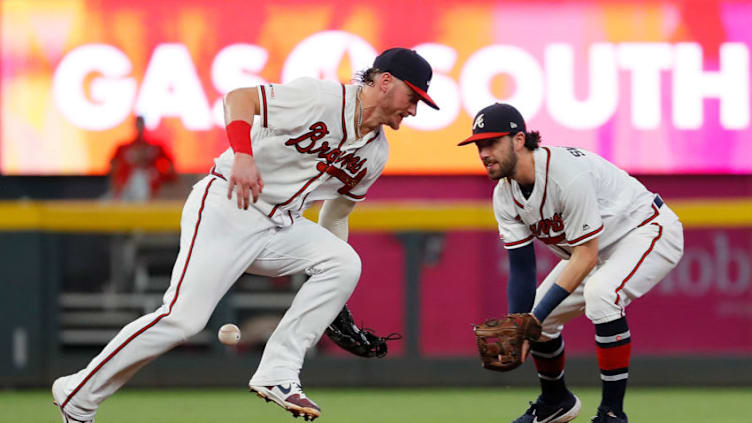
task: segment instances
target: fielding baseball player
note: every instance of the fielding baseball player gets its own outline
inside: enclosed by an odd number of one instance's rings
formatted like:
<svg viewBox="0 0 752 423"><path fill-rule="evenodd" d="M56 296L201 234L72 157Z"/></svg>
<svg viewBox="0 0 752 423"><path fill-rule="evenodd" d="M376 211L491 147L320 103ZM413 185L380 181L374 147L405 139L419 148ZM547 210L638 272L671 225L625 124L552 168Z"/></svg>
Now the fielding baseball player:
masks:
<svg viewBox="0 0 752 423"><path fill-rule="evenodd" d="M551 423L568 422L578 415L581 401L567 389L564 380L564 343L560 335L565 323L584 313L595 326L595 340L602 384L602 401L592 422L627 423L623 407L631 348L631 338L625 315L626 306L646 293L677 265L683 253L683 228L676 215L659 196L648 191L640 182L596 154L578 148L560 147L539 147L540 135L537 131L527 132L523 117L512 105L496 103L481 110L473 120L473 135L458 145L475 143L481 160L490 178L499 181L493 193L493 206L501 238L508 253L510 264L508 299L510 313L532 313L517 317L518 326L526 326L525 317L542 327L542 335L533 342L522 342L522 362L530 348L543 392L516 423L546 422ZM536 262L532 242L536 238L546 244L561 260L536 289Z"/></svg>
<svg viewBox="0 0 752 423"><path fill-rule="evenodd" d="M217 158L210 174L193 187L182 213L180 250L162 307L127 325L83 371L57 379L52 386L54 400L61 410L65 422L92 422L99 404L114 393L144 365L203 329L220 299L244 272L268 276L281 276L304 272L309 275L266 345L261 361L249 384L251 391L308 420L320 416L320 409L301 389L299 375L306 350L313 346L342 309L357 284L361 270L360 258L348 243L348 216L383 170L389 150L382 124L397 130L405 117L414 116L419 99L438 109L426 92L432 75L431 65L414 51L396 47L383 52L360 77L360 84L348 85L302 77L287 84L272 84L234 90L225 96L225 115L230 148ZM316 200L324 200L317 224L301 216L302 212Z"/></svg>

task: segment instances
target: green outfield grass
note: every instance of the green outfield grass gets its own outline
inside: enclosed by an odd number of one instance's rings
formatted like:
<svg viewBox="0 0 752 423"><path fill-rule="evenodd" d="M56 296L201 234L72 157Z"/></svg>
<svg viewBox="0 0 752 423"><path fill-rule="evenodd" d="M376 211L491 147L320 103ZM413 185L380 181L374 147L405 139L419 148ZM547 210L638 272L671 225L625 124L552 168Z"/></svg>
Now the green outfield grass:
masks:
<svg viewBox="0 0 752 423"><path fill-rule="evenodd" d="M496 388L442 389L438 388L414 389L321 389L311 388L306 391L324 409L319 423L388 423L393 422L426 423L489 422L508 423L523 412L528 404L538 393L534 389ZM240 388L235 390L219 389L184 390L174 389L145 390L137 389L124 389L103 404L97 416L97 423L142 423L245 422L293 422L291 416L275 405L266 403ZM727 389L709 388L684 389L657 388L653 389L630 389L626 405L631 423L652 422L698 422L727 423L752 422L752 413L748 405L752 397L752 388ZM47 423L60 422L59 414L52 404L49 392L40 390L0 391L0 422ZM599 389L574 389L583 401L583 410L575 422L589 422L599 402Z"/></svg>

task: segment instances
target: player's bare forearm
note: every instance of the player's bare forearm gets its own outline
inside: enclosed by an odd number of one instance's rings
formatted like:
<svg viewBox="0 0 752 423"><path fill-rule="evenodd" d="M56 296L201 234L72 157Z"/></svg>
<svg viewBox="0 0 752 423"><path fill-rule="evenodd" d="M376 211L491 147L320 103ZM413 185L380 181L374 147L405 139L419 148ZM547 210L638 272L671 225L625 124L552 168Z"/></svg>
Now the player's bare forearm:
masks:
<svg viewBox="0 0 752 423"><path fill-rule="evenodd" d="M226 125L235 120L241 120L251 124L253 123L253 116L260 114L260 104L257 87L248 87L235 89L227 93L224 97L224 116Z"/></svg>
<svg viewBox="0 0 752 423"><path fill-rule="evenodd" d="M239 208L248 209L250 196L255 204L263 189L263 181L256 165L255 160L252 155L251 142L249 135L253 124L253 116L259 114L260 105L257 87L235 89L227 93L223 99L225 123L228 127L228 136L235 152L235 156L228 184L227 198L231 199L233 189L237 188L236 202ZM238 121L245 122L240 128L234 128ZM231 128L235 130L231 133Z"/></svg>
<svg viewBox="0 0 752 423"><path fill-rule="evenodd" d="M337 198L325 201L320 211L318 223L325 228L341 239L347 241L349 233L348 224L348 218L357 203L342 197Z"/></svg>
<svg viewBox="0 0 752 423"><path fill-rule="evenodd" d="M596 238L574 247L572 255L556 283L570 293L576 289L593 268L597 262L598 254L598 239Z"/></svg>

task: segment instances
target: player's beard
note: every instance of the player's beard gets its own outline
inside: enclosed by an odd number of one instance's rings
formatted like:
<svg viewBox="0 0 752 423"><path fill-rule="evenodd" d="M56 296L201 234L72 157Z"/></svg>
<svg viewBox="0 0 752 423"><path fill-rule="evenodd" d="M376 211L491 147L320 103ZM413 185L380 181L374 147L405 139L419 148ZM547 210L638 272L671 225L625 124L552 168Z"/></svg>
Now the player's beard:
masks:
<svg viewBox="0 0 752 423"><path fill-rule="evenodd" d="M508 145L509 146L506 154L502 161L497 161L498 169L494 171L494 170L488 169L488 175L491 180L497 181L504 178L513 176L514 171L518 160L516 152L514 150L512 142L509 142Z"/></svg>

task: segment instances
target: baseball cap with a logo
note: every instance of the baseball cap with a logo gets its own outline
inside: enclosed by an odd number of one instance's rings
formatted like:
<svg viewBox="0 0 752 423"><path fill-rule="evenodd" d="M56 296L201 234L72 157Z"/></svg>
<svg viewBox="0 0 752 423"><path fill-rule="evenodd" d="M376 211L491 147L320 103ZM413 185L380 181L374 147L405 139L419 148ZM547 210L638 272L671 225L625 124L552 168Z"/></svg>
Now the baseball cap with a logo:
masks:
<svg viewBox="0 0 752 423"><path fill-rule="evenodd" d="M381 53L374 61L373 67L377 68L382 71L387 72L406 83L426 104L433 108L438 110L439 108L427 93L428 88L432 77L432 69L428 62L416 52L412 50L404 48L391 48Z"/></svg>
<svg viewBox="0 0 752 423"><path fill-rule="evenodd" d="M475 142L481 140L495 138L507 135L513 135L519 132L526 132L526 127L525 122L519 111L514 107L508 104L500 103L496 103L488 106L478 112L473 122L473 135L458 144L460 146Z"/></svg>

